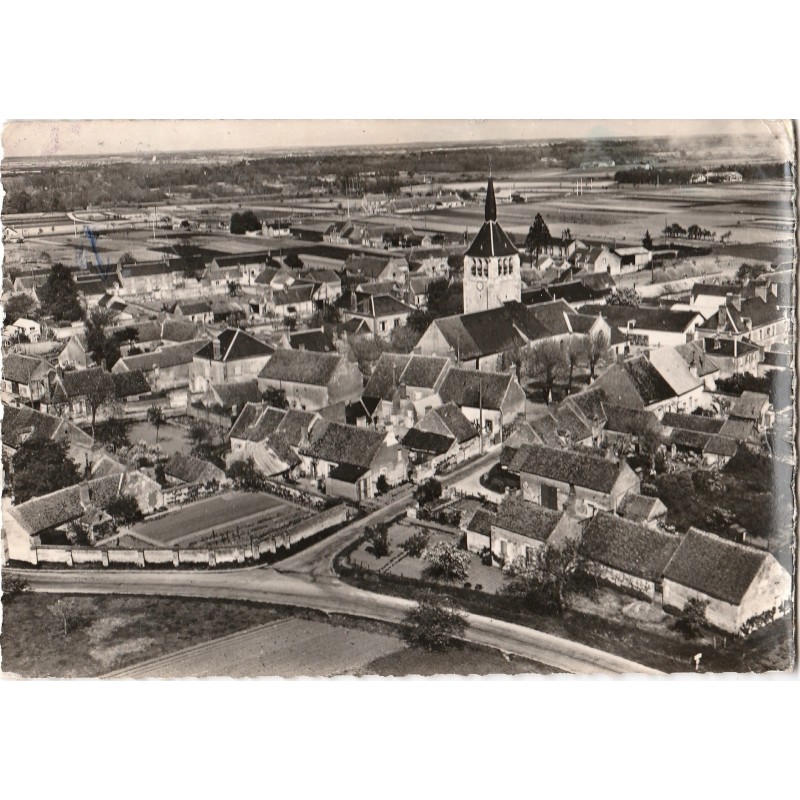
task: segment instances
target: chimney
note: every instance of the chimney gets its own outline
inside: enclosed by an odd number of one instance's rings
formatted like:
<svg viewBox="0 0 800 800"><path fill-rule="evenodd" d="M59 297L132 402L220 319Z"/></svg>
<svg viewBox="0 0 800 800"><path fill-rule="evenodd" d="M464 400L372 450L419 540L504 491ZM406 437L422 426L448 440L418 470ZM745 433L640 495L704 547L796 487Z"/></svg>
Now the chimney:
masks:
<svg viewBox="0 0 800 800"><path fill-rule="evenodd" d="M737 311L741 311L741 294L736 294L734 295L730 293L726 295L726 302L729 302Z"/></svg>
<svg viewBox="0 0 800 800"><path fill-rule="evenodd" d="M725 330L727 319L727 304L719 306L717 325L717 331L721 332Z"/></svg>
<svg viewBox="0 0 800 800"><path fill-rule="evenodd" d="M768 290L766 284L761 284L756 286L755 287L755 295L760 298L763 302L767 302L767 292Z"/></svg>
<svg viewBox="0 0 800 800"><path fill-rule="evenodd" d="M221 341L216 337L213 341L213 356L214 360L221 360Z"/></svg>

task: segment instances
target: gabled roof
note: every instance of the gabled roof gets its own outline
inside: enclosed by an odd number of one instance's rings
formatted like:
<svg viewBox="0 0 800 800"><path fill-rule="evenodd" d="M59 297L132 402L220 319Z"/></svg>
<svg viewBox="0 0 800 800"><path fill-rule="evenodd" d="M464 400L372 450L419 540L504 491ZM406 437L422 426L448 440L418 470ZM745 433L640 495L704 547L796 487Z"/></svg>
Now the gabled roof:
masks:
<svg viewBox="0 0 800 800"><path fill-rule="evenodd" d="M680 542L680 537L656 530L644 525L623 519L613 514L601 512L592 517L585 530L581 542L581 549L585 557L613 569L650 581L658 581Z"/></svg>
<svg viewBox="0 0 800 800"><path fill-rule="evenodd" d="M255 402L259 402L261 398L261 393L259 389L257 380L253 379L248 381L238 382L229 382L212 384L212 389L219 398L223 407L228 408L238 407L242 408L248 403Z"/></svg>
<svg viewBox="0 0 800 800"><path fill-rule="evenodd" d="M344 362L345 357L338 353L324 353L286 349L278 349L259 373L259 378L278 381L283 381L318 386L327 386L332 379L337 369Z"/></svg>
<svg viewBox="0 0 800 800"><path fill-rule="evenodd" d="M664 332L683 333L687 332L692 323L701 314L693 311L674 311L658 307L610 305L586 305L581 308L582 313L594 315L601 314L608 322L616 327L625 328L629 321L635 321L634 329L650 330Z"/></svg>
<svg viewBox="0 0 800 800"><path fill-rule="evenodd" d="M516 328L511 310L505 307L475 313L445 317L434 320L431 324L436 326L459 360L463 361L498 353L523 345L525 341Z"/></svg>
<svg viewBox="0 0 800 800"><path fill-rule="evenodd" d="M358 311L350 313L356 313L375 318L395 316L403 314L411 314L415 308L402 302L393 296L385 294L379 294L366 297L358 303Z"/></svg>
<svg viewBox="0 0 800 800"><path fill-rule="evenodd" d="M496 518L495 514L483 508L478 508L475 512L467 525L467 530L487 537L491 536L491 526Z"/></svg>
<svg viewBox="0 0 800 800"><path fill-rule="evenodd" d="M701 379L692 375L687 364L673 347L661 347L651 351L648 360L672 389L676 396L680 396L703 385Z"/></svg>
<svg viewBox="0 0 800 800"><path fill-rule="evenodd" d="M266 403L247 402L234 423L229 433L229 438L244 439L255 442L261 441L271 434L276 431L286 415L286 410L271 407Z"/></svg>
<svg viewBox="0 0 800 800"><path fill-rule="evenodd" d="M755 425L752 420L735 419L729 418L723 425L719 432L720 436L728 437L738 442L743 442L756 437L757 433Z"/></svg>
<svg viewBox="0 0 800 800"><path fill-rule="evenodd" d="M227 363L233 361L269 355L275 352L274 348L251 335L238 328L228 328L219 334L216 338L220 343L220 361ZM214 348L213 341L208 343L195 354L195 358L202 358L208 360L214 360Z"/></svg>
<svg viewBox="0 0 800 800"><path fill-rule="evenodd" d="M443 357L416 355L412 355L403 372L400 379L403 385L414 387L433 389L442 374L450 364L449 359Z"/></svg>
<svg viewBox="0 0 800 800"><path fill-rule="evenodd" d="M65 437L69 438L70 443L89 448L93 443L92 437L67 420L40 412L25 406L14 406L3 403L2 434L2 443L17 450L26 441L53 441Z"/></svg>
<svg viewBox="0 0 800 800"><path fill-rule="evenodd" d="M2 358L2 375L3 379L21 384L28 385L32 380L44 378L52 368L50 364L43 359L36 357L15 353L9 353Z"/></svg>
<svg viewBox="0 0 800 800"><path fill-rule="evenodd" d="M326 353L336 352L335 344L331 336L322 329L316 329L289 334L289 340L291 349Z"/></svg>
<svg viewBox="0 0 800 800"><path fill-rule="evenodd" d="M388 401L392 400L395 392L399 386L402 374L412 357L404 354L382 353L364 389L363 396Z"/></svg>
<svg viewBox="0 0 800 800"><path fill-rule="evenodd" d="M738 333L745 333L749 330L745 319L750 319L753 328L757 328L786 320L775 298L769 294L767 302L757 296L741 299L740 310L736 309L731 299L726 299L726 318L723 329ZM718 329L719 310L700 326L704 329Z"/></svg>
<svg viewBox="0 0 800 800"><path fill-rule="evenodd" d="M612 432L633 435L639 435L646 431L659 432L661 427L657 417L651 412L647 412L642 410L608 404L603 404L606 421L604 429Z"/></svg>
<svg viewBox="0 0 800 800"><path fill-rule="evenodd" d="M314 437L312 443L301 451L309 456L338 464L348 464L369 468L384 442L384 434L363 428L322 420L314 427Z"/></svg>
<svg viewBox="0 0 800 800"><path fill-rule="evenodd" d="M129 370L140 370L147 372L156 368L165 369L186 364L191 364L194 356L198 350L206 346L208 340L203 338L172 345L164 346L154 351L121 358L120 363Z"/></svg>
<svg viewBox="0 0 800 800"><path fill-rule="evenodd" d="M498 411L514 379L511 375L507 374L457 368L452 368L446 376L439 390L439 395L444 403L452 402L460 407L481 408Z"/></svg>
<svg viewBox="0 0 800 800"><path fill-rule="evenodd" d="M659 498L635 493L630 493L625 496L619 510L619 515L631 521L643 523L650 521L667 513L667 508Z"/></svg>
<svg viewBox="0 0 800 800"><path fill-rule="evenodd" d="M478 432L476 428L466 417L455 403L450 402L428 412L439 418L445 427L460 444L473 439L478 436Z"/></svg>
<svg viewBox="0 0 800 800"><path fill-rule="evenodd" d="M184 483L194 483L202 480L221 479L224 475L223 471L210 462L176 451L168 460L164 466L165 475L176 478Z"/></svg>
<svg viewBox="0 0 800 800"><path fill-rule="evenodd" d="M196 301L179 301L174 304L173 311L179 311L184 315L200 314L211 313L211 306L206 300L198 300Z"/></svg>
<svg viewBox="0 0 800 800"><path fill-rule="evenodd" d="M550 510L524 499L519 494L507 498L499 505L497 516L493 523L494 526L517 534L544 542L548 540L563 515L559 512Z"/></svg>
<svg viewBox="0 0 800 800"><path fill-rule="evenodd" d="M454 438L438 433L412 428L406 434L402 440L402 444L410 450L424 453L436 456L447 453L451 448L455 442Z"/></svg>
<svg viewBox="0 0 800 800"><path fill-rule="evenodd" d="M571 450L564 450L532 444L533 445L521 445L516 456L509 467L512 472L531 474L605 493L610 492L626 465L613 463L603 458Z"/></svg>
<svg viewBox="0 0 800 800"><path fill-rule="evenodd" d="M717 363L704 349L703 342L696 340L679 345L674 348L677 353L685 362L690 367L694 367L697 371L698 377L702 378L704 376L718 372L720 368Z"/></svg>
<svg viewBox="0 0 800 800"><path fill-rule="evenodd" d="M733 404L728 415L733 418L759 421L764 411L770 405L770 400L767 394L750 391L744 391L738 399Z"/></svg>
<svg viewBox="0 0 800 800"><path fill-rule="evenodd" d="M724 424L725 420L716 418L696 415L668 412L663 415L661 422L663 426L696 431L708 434L717 434Z"/></svg>
<svg viewBox="0 0 800 800"><path fill-rule="evenodd" d="M719 600L735 605L739 605L762 567L771 556L766 552L735 543L695 528L690 528L664 570L664 578Z"/></svg>

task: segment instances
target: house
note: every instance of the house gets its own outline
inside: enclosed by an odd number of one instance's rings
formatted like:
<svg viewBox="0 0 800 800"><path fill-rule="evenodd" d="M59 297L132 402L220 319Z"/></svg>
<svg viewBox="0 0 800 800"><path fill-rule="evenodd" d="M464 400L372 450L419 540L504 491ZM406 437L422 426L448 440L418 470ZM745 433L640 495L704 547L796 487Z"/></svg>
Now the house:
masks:
<svg viewBox="0 0 800 800"><path fill-rule="evenodd" d="M211 306L209 302L205 300L197 300L193 301L179 301L171 307L170 312L178 318L200 324L209 324L213 322L214 314Z"/></svg>
<svg viewBox="0 0 800 800"><path fill-rule="evenodd" d="M416 428L412 428L402 437L401 442L403 446L409 453L410 464L415 468L412 478L415 482L420 482L426 478L432 476L451 463L456 463L458 456L458 443L453 436Z"/></svg>
<svg viewBox="0 0 800 800"><path fill-rule="evenodd" d="M48 390L48 377L53 368L48 362L41 358L14 353L8 353L2 359L2 389L6 399L17 398L31 404L35 407L46 398Z"/></svg>
<svg viewBox="0 0 800 800"><path fill-rule="evenodd" d="M409 272L408 262L404 256L383 256L365 255L361 253L353 253L345 261L343 270L344 274L353 277L360 277L370 281L382 281L386 280L402 284L405 280L405 275Z"/></svg>
<svg viewBox="0 0 800 800"><path fill-rule="evenodd" d="M714 283L697 282L692 285L689 301L690 306L700 312L706 320L719 310L721 304L725 302L727 297L731 297L742 292L742 287L738 284Z"/></svg>
<svg viewBox="0 0 800 800"><path fill-rule="evenodd" d="M460 408L464 416L493 440L502 440L504 429L511 426L519 415L524 414L526 397L515 376L511 374L478 371L453 367L448 371L438 391L439 396L444 404L453 403Z"/></svg>
<svg viewBox="0 0 800 800"><path fill-rule="evenodd" d="M217 407L236 418L247 403L260 402L262 393L255 378L247 381L213 384L211 385L203 398L204 405L209 408Z"/></svg>
<svg viewBox="0 0 800 800"><path fill-rule="evenodd" d="M263 403L247 403L230 431L231 452L227 456L227 464L252 457L257 468L268 477L280 475L294 475L303 462L298 453L300 447L308 445L313 427L321 418L315 413L296 410L278 409Z"/></svg>
<svg viewBox="0 0 800 800"><path fill-rule="evenodd" d="M325 490L327 494L358 502L376 495L378 478L384 476L390 486L406 480L408 465L408 454L391 432L383 433L359 427L323 420L315 425L310 443L299 450L305 474L325 481Z"/></svg>
<svg viewBox="0 0 800 800"><path fill-rule="evenodd" d="M753 374L757 373L764 354L762 348L746 339L716 337L705 337L699 340L699 346L703 349L707 359L711 359L717 366L716 379L722 379L748 373Z"/></svg>
<svg viewBox="0 0 800 800"><path fill-rule="evenodd" d="M8 327L13 329L14 338L18 339L22 336L26 337L27 341L32 342L38 342L41 336L41 323L24 317L19 318Z"/></svg>
<svg viewBox="0 0 800 800"><path fill-rule="evenodd" d="M319 287L316 294L318 300L324 303L331 304L341 297L342 291L341 279L337 273L331 269L321 269L308 269L301 272L299 277L304 280L311 282Z"/></svg>
<svg viewBox="0 0 800 800"><path fill-rule="evenodd" d="M606 394L610 404L654 412L659 418L665 411L692 411L704 402L702 381L691 377L687 367L685 373L681 369L670 370L677 362L670 360L666 367L660 360L660 366L669 379L645 356L637 356L611 366L595 381L594 387L601 388Z"/></svg>
<svg viewBox="0 0 800 800"><path fill-rule="evenodd" d="M483 508L478 508L463 527L465 534L466 549L470 552L480 554L490 550L491 546L491 526L497 515Z"/></svg>
<svg viewBox="0 0 800 800"><path fill-rule="evenodd" d="M207 345L208 338L190 340L177 344L166 345L152 351L134 355L129 355L119 359L112 368L112 374L141 371L154 392L169 391L190 387L195 353Z"/></svg>
<svg viewBox="0 0 800 800"><path fill-rule="evenodd" d="M766 287L763 287L765 297L757 295L745 299L739 294L726 296L716 312L703 323L697 326L698 335L704 337L741 340L745 339L763 349L778 343L787 341L790 331L789 318L780 307L774 297L766 294Z"/></svg>
<svg viewBox="0 0 800 800"><path fill-rule="evenodd" d="M226 266L215 268L213 265L208 268L203 276L201 283L207 292L226 295L231 293L231 286L238 286L242 283L244 278L242 269L239 265L233 266Z"/></svg>
<svg viewBox="0 0 800 800"><path fill-rule="evenodd" d="M619 275L622 271L622 258L615 252L604 246L590 248L583 258L586 270L591 273L605 272L610 275Z"/></svg>
<svg viewBox="0 0 800 800"><path fill-rule="evenodd" d="M91 436L69 421L62 418L34 410L26 406L16 406L3 403L2 434L2 449L5 456L12 457L25 442L40 441L63 442L68 445L68 454L71 460L83 468L93 458L94 442Z"/></svg>
<svg viewBox="0 0 800 800"><path fill-rule="evenodd" d="M577 515L588 517L599 511L616 511L626 494L640 491L640 479L625 462L617 464L600 457L572 450L564 450L533 444L526 444L521 446L509 466L509 472L519 474L524 497L552 510L563 510L567 505L573 506Z"/></svg>
<svg viewBox="0 0 800 800"><path fill-rule="evenodd" d="M272 389L284 390L290 407L313 411L338 402L349 402L361 396L363 389L363 381L358 365L339 353L323 353L290 349L278 349L258 374L258 385L262 392Z"/></svg>
<svg viewBox="0 0 800 800"><path fill-rule="evenodd" d="M428 411L409 432L418 431L409 441L434 443L438 440L421 438L419 434L432 434L450 441L448 449L435 454L432 466L443 467L458 464L480 453L480 437L476 426L470 422L456 404L451 402ZM414 448L409 445L409 449L425 452L423 448ZM443 447L443 441L439 441L438 448Z"/></svg>
<svg viewBox="0 0 800 800"><path fill-rule="evenodd" d="M587 571L606 582L636 595L645 597L652 602L660 598L662 575L681 542L679 536L655 529L645 524L624 519L613 514L600 512L591 519L584 530L580 545Z"/></svg>
<svg viewBox="0 0 800 800"><path fill-rule="evenodd" d="M337 349L333 337L322 328L317 328L289 334L287 342L288 346L295 350L304 351L309 351L323 353L335 353Z"/></svg>
<svg viewBox="0 0 800 800"><path fill-rule="evenodd" d="M259 313L263 316L272 316L282 319L304 320L312 317L317 308L317 301L316 296L317 288L315 284L297 280L291 286L275 291L270 287L259 303Z"/></svg>
<svg viewBox="0 0 800 800"><path fill-rule="evenodd" d="M163 493L157 482L138 470L88 480L27 501L4 510L3 531L8 559L37 564L36 548L41 545L43 536L52 538L59 536L63 544L67 544L67 526L74 522L83 523L95 518L98 512L104 510L112 501L121 496L131 496L135 498L143 512L147 513L164 504Z"/></svg>
<svg viewBox="0 0 800 800"><path fill-rule="evenodd" d="M652 263L652 251L642 246L631 246L629 247L616 247L613 252L620 260L620 271L623 273L642 270L641 269Z"/></svg>
<svg viewBox="0 0 800 800"><path fill-rule="evenodd" d="M273 347L238 328L227 328L194 353L192 361L191 389L193 393L205 393L211 384L240 381L256 378L275 351Z"/></svg>
<svg viewBox="0 0 800 800"><path fill-rule="evenodd" d="M705 351L704 340L695 340L675 347L675 351L684 361L688 366L691 373L702 380L705 390L714 391L717 381L722 375L719 363Z"/></svg>
<svg viewBox="0 0 800 800"><path fill-rule="evenodd" d="M705 392L705 384L676 351L675 347L663 347L652 350L648 357L650 363L671 388L675 396L677 405L689 411L702 406L708 406L712 396Z"/></svg>
<svg viewBox="0 0 800 800"><path fill-rule="evenodd" d="M428 302L428 290L430 285L437 279L430 276L421 276L413 275L408 278L403 293L403 298L406 304L418 309L422 309L427 308Z"/></svg>
<svg viewBox="0 0 800 800"><path fill-rule="evenodd" d="M191 485L207 484L213 482L220 484L227 480L224 471L210 462L196 457L179 452L174 452L164 465L164 474L172 485L186 484Z"/></svg>
<svg viewBox="0 0 800 800"><path fill-rule="evenodd" d="M102 367L92 367L84 370L64 371L60 369L51 374L47 405L47 410L73 419L88 420L93 418L92 406L103 408L103 412L108 411L107 404L115 400L123 402L137 400L150 395L152 390L143 372L139 370L116 372L108 372Z"/></svg>
<svg viewBox="0 0 800 800"><path fill-rule="evenodd" d="M388 294L378 294L365 297L357 302L355 309L346 309L342 311L342 317L345 321L354 320L363 320L374 336L388 339L394 329L406 324L409 315L416 309L409 305Z"/></svg>
<svg viewBox="0 0 800 800"><path fill-rule="evenodd" d="M120 285L116 295L123 297L135 295L151 296L155 298L171 298L176 290L183 288L188 280L195 280L191 278L187 279L184 265L181 259L174 259L166 261L152 261L121 265L117 266L117 277Z"/></svg>
<svg viewBox="0 0 800 800"><path fill-rule="evenodd" d="M93 359L84 334L75 334L70 338L58 357L58 365L65 368L85 369L93 363Z"/></svg>
<svg viewBox="0 0 800 800"><path fill-rule="evenodd" d="M497 514L491 523L491 539L490 548L493 558L503 565L509 564L517 559L522 559L528 564L532 563L537 552L549 544L555 544L557 540L567 538L577 539L581 533L577 519L559 511L550 510L529 501L518 494L507 497L499 506Z"/></svg>
<svg viewBox="0 0 800 800"><path fill-rule="evenodd" d="M651 412L607 403L603 403L603 409L605 421L603 428L603 438L605 442L613 447L624 448L629 445L637 452L644 439L650 443L664 439L664 432L657 416Z"/></svg>
<svg viewBox="0 0 800 800"><path fill-rule="evenodd" d="M698 599L708 603L705 611L708 622L716 628L732 633L745 633L754 627L765 624L790 611L793 595L792 576L770 553L733 542L695 528L690 528L663 571L663 607L680 611L690 599Z"/></svg>
<svg viewBox="0 0 800 800"><path fill-rule="evenodd" d="M667 508L659 498L630 492L623 500L618 512L622 518L633 522L650 526L657 526L667 513Z"/></svg>
<svg viewBox="0 0 800 800"><path fill-rule="evenodd" d="M587 305L582 307L582 313L593 315L601 314L607 322L625 336L630 348L655 348L669 346L678 346L692 340L695 336L695 332L703 322L703 316L697 311L673 311L669 309L645 306L603 305Z"/></svg>

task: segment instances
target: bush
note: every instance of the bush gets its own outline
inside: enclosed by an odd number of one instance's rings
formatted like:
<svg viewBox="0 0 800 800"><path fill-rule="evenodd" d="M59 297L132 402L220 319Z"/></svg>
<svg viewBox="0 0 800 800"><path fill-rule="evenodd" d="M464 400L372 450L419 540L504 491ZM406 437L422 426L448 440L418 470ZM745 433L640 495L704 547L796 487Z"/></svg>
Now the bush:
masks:
<svg viewBox="0 0 800 800"><path fill-rule="evenodd" d="M370 544L367 549L378 559L388 556L390 551L390 546L388 530L386 524L380 524L373 528L367 528L365 533L366 539Z"/></svg>
<svg viewBox="0 0 800 800"><path fill-rule="evenodd" d="M245 461L236 461L231 464L226 473L227 477L233 481L236 488L246 491L266 491L266 479L264 475L256 466L253 457L251 456Z"/></svg>
<svg viewBox="0 0 800 800"><path fill-rule="evenodd" d="M674 629L680 631L688 639L697 638L708 624L706 615L706 611L709 601L696 598L691 598L686 603L680 613L674 625Z"/></svg>
<svg viewBox="0 0 800 800"><path fill-rule="evenodd" d="M431 594L421 600L416 607L406 613L401 630L402 639L412 647L430 650L443 650L450 646L454 638L462 636L467 627L467 621L462 613L444 604L441 598Z"/></svg>
<svg viewBox="0 0 800 800"><path fill-rule="evenodd" d="M442 484L434 478L429 478L417 487L414 491L413 495L415 500L422 506L434 502L440 498L442 494Z"/></svg>
<svg viewBox="0 0 800 800"><path fill-rule="evenodd" d="M426 531L420 530L413 534L401 544L401 548L408 556L420 558L428 546L430 538L430 534Z"/></svg>
<svg viewBox="0 0 800 800"><path fill-rule="evenodd" d="M387 493L390 489L387 479L385 475L381 474L378 478L376 482L376 487L378 492L382 495Z"/></svg>
<svg viewBox="0 0 800 800"><path fill-rule="evenodd" d="M424 571L424 575L429 578L446 582L455 583L465 581L468 575L470 560L468 553L459 549L456 545L440 542L425 550L422 555L423 559L429 562Z"/></svg>

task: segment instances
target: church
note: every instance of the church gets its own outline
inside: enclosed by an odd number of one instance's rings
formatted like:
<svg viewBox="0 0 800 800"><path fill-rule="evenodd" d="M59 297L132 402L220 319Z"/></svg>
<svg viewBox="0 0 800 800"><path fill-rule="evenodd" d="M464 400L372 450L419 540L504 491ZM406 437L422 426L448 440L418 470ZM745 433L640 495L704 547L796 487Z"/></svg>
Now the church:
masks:
<svg viewBox="0 0 800 800"><path fill-rule="evenodd" d="M488 183L485 208L485 221L466 253L464 260L463 289L463 309L465 314L499 308L508 302L521 300L521 281L519 252L497 222L497 212L493 181L490 176Z"/></svg>

